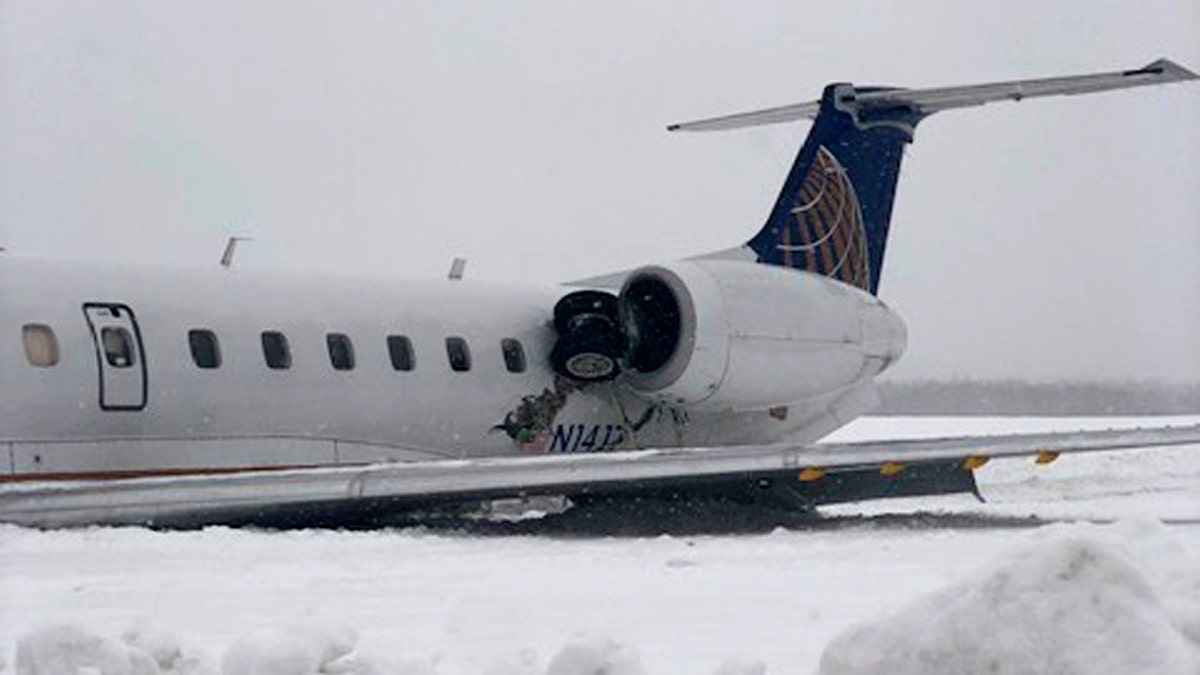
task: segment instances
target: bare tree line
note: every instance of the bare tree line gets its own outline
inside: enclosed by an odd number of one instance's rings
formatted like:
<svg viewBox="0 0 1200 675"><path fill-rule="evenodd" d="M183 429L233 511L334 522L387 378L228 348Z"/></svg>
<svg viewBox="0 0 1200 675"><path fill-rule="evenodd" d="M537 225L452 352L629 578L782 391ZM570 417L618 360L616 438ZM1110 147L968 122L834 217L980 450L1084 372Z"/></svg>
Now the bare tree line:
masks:
<svg viewBox="0 0 1200 675"><path fill-rule="evenodd" d="M1042 416L1200 414L1200 384L1171 384L1137 381L1054 382L1050 383L1015 380L929 380L887 381L879 383L882 405L878 414L907 415L1009 415Z"/></svg>

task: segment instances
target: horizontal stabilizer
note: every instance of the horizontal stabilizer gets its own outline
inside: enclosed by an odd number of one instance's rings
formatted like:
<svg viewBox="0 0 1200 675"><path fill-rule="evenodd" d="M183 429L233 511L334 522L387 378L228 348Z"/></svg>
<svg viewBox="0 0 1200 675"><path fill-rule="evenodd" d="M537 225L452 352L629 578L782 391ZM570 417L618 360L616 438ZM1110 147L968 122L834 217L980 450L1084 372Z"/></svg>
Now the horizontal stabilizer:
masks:
<svg viewBox="0 0 1200 675"><path fill-rule="evenodd" d="M908 108L922 116L949 109L981 105L989 102L1061 95L1075 95L1197 79L1197 74L1167 59L1160 59L1144 67L1132 70L1085 75L1022 80L986 84L922 89L868 88L846 88L843 103L856 103L860 109L881 108ZM801 119L815 119L821 108L820 100L670 125L670 131L699 131L722 130L786 122Z"/></svg>

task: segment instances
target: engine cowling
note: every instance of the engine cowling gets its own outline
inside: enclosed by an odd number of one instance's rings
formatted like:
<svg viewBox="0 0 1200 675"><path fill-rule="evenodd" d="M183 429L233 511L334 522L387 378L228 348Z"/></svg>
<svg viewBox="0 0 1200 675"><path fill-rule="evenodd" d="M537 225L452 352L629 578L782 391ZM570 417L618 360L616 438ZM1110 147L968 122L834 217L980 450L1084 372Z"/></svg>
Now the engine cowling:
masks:
<svg viewBox="0 0 1200 675"><path fill-rule="evenodd" d="M900 356L906 344L906 328L898 315L872 295L818 275L747 261L723 260L693 260L637 269L628 277L618 297L620 323L628 343L624 361L624 379L643 396L701 410L753 410L811 399L857 385L879 374Z"/></svg>

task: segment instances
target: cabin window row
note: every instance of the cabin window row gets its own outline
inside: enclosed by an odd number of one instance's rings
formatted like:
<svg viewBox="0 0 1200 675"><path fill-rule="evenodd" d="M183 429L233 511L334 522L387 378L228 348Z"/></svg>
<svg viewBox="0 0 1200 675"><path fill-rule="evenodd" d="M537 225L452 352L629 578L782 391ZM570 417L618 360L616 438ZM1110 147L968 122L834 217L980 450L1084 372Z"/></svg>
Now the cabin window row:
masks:
<svg viewBox="0 0 1200 675"><path fill-rule="evenodd" d="M55 366L60 358L58 341L52 328L45 324L27 324L22 327L22 340L28 363L39 368ZM194 364L200 369L216 369L222 365L222 354L218 337L211 329L191 329L187 336L189 348ZM136 358L131 339L123 329L105 328L102 340L106 361L114 367L129 367L135 364ZM287 338L281 331L263 331L260 337L264 363L271 370L286 370L292 367L291 349ZM327 333L326 346L332 368L341 371L353 370L356 365L354 343L345 333ZM404 335L387 335L386 345L391 365L395 371L411 371L417 366L412 339ZM471 349L465 338L451 335L444 340L449 367L455 372L466 372L472 369ZM528 368L523 344L513 338L504 338L499 345L507 372L522 373Z"/></svg>
<svg viewBox="0 0 1200 675"><path fill-rule="evenodd" d="M189 332L189 343L195 364L200 368L211 369L218 368L221 364L219 341L211 330L195 329ZM291 349L287 337L280 331L263 331L261 335L261 345L265 364L272 370L286 370L292 367ZM326 347L331 366L334 370L347 371L355 369L356 361L354 344L350 337L343 333L328 333L326 337ZM386 348L392 368L397 371L413 371L416 366L415 350L411 339L404 335L387 335ZM444 339L448 365L455 372L466 372L472 370L472 354L466 339L458 336L451 336ZM527 365L524 349L521 343L512 337L501 340L501 353L507 371L513 373L525 372Z"/></svg>

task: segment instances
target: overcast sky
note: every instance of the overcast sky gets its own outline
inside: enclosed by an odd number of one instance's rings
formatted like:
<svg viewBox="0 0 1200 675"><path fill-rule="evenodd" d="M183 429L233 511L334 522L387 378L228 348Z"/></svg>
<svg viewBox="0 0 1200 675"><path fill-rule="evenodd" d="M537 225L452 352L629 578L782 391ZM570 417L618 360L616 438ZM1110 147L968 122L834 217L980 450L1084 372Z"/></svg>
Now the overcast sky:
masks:
<svg viewBox="0 0 1200 675"><path fill-rule="evenodd" d="M663 129L670 122L816 98L827 81L925 86L1131 68L1165 56L1200 70L1200 4L1194 0L1096 1L748 3L642 2L409 3L397 2L5 2L0 5L0 241L10 255L215 266L227 235L253 236L238 254L239 268L289 268L315 274L444 275L453 256L465 255L469 278L553 282L724 248L747 240L761 225L807 128L803 123L724 133L673 135ZM1004 104L941 114L923 122L903 167L880 294L910 323L910 351L894 374L904 377L1157 378L1200 381L1200 82L1086 97Z"/></svg>

